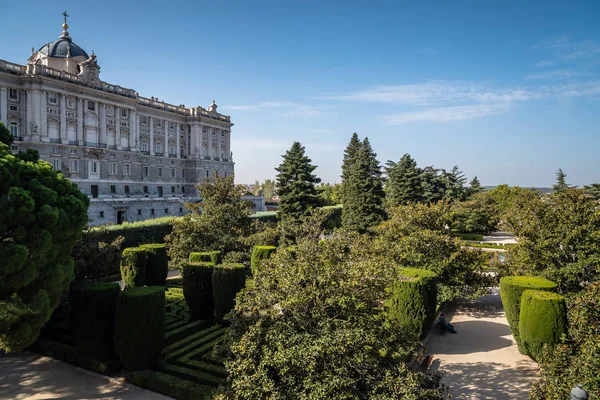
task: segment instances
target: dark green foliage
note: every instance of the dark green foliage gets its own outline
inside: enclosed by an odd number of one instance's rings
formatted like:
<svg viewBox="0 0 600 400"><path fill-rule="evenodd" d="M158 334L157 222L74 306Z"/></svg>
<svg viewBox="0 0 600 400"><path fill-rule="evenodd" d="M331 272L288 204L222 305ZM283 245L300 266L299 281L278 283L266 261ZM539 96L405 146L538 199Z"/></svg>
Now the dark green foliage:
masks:
<svg viewBox="0 0 600 400"><path fill-rule="evenodd" d="M73 341L81 354L102 361L114 359L113 344L113 329L117 300L121 290L118 283L95 283L78 287L72 294L72 314L71 325Z"/></svg>
<svg viewBox="0 0 600 400"><path fill-rule="evenodd" d="M387 217L383 207L384 195L383 182L381 168L367 138L365 138L347 166L343 174L347 178L343 181L344 203L342 215L342 225L347 229L364 232L370 227L380 223Z"/></svg>
<svg viewBox="0 0 600 400"><path fill-rule="evenodd" d="M85 356L80 353L79 349L71 345L44 338L39 338L31 348L31 350L52 358L58 360L72 364L97 373L109 375L120 371L121 366L118 360L114 359L103 361L96 360Z"/></svg>
<svg viewBox="0 0 600 400"><path fill-rule="evenodd" d="M525 290L522 295L521 301L519 321L519 334L521 338L522 347L525 351L533 360L537 360L541 354L544 344L553 347L559 343L562 335L566 333L566 304L564 296L559 294L545 291L529 290Z"/></svg>
<svg viewBox="0 0 600 400"><path fill-rule="evenodd" d="M567 175L561 170L563 169L559 169L557 173L556 172L557 181L555 185L553 185L553 190L555 193L563 191L569 188L570 187L566 182L566 177Z"/></svg>
<svg viewBox="0 0 600 400"><path fill-rule="evenodd" d="M469 200L455 204L452 211L452 220L451 227L453 231L464 233L476 233L487 234L495 230L499 221L499 215L496 202L492 196L488 193L474 193Z"/></svg>
<svg viewBox="0 0 600 400"><path fill-rule="evenodd" d="M205 262L212 263L216 265L220 264L222 260L220 251L212 251L210 252L193 252L189 254L189 262L194 263Z"/></svg>
<svg viewBox="0 0 600 400"><path fill-rule="evenodd" d="M50 164L38 160L37 151L15 156L11 154L7 145L0 143L0 325L0 349L10 352L22 350L33 343L37 338L42 327L49 319L73 278L73 261L71 254L73 247L88 219L87 212L89 200L77 187L51 168ZM6 129L2 125L3 138Z"/></svg>
<svg viewBox="0 0 600 400"><path fill-rule="evenodd" d="M214 315L214 305L212 281L212 275L215 264L211 262L190 262L183 264L182 276L183 276L182 284L184 296L189 308L192 318L204 320L212 319Z"/></svg>
<svg viewBox="0 0 600 400"><path fill-rule="evenodd" d="M121 272L122 280L125 286L125 287L144 286L146 281L147 254L145 250L139 247L127 248L123 251L121 265Z"/></svg>
<svg viewBox="0 0 600 400"><path fill-rule="evenodd" d="M255 246L252 253L251 260L251 270L254 276L259 269L262 261L269 258L276 250L276 246Z"/></svg>
<svg viewBox="0 0 600 400"><path fill-rule="evenodd" d="M430 271L421 269L409 268L402 268L399 272L399 276L397 280L390 288L390 296L386 301L387 313L388 317L396 320L402 328L420 338L424 338L429 331L435 318L437 294L437 275Z"/></svg>
<svg viewBox="0 0 600 400"><path fill-rule="evenodd" d="M98 235L94 235L90 234L90 230L85 230L81 239L77 241L73 249L72 254L75 262L74 281L78 282L87 281L98 281L113 275L118 275L120 280L120 269L124 239L123 235L112 238L108 242L98 241ZM105 232L104 228L96 228L95 232ZM109 239L109 234L105 236Z"/></svg>
<svg viewBox="0 0 600 400"><path fill-rule="evenodd" d="M90 228L84 231L82 240L88 240L91 242L102 242L109 243L119 236L123 236L124 240L123 247L137 247L143 244L150 243L163 243L166 235L171 233L173 221L180 218L170 216L134 222L125 222L119 225L104 225Z"/></svg>
<svg viewBox="0 0 600 400"><path fill-rule="evenodd" d="M589 185L585 185L584 188L585 193L591 197L595 200L600 200L600 183L594 183Z"/></svg>
<svg viewBox="0 0 600 400"><path fill-rule="evenodd" d="M415 203L423 200L424 192L421 172L417 167L416 161L407 153L396 163L392 161L388 161L385 168L388 178L386 185L386 199L388 207L392 207L400 205L405 205L409 203Z"/></svg>
<svg viewBox="0 0 600 400"><path fill-rule="evenodd" d="M222 264L214 268L212 278L212 282L214 303L215 317L218 321L222 321L224 315L228 313L235 306L235 298L238 292L244 288L246 279L246 272L243 264Z"/></svg>
<svg viewBox="0 0 600 400"><path fill-rule="evenodd" d="M484 190L483 189L479 180L477 176L475 176L470 182L468 191L470 195L471 195L482 192Z"/></svg>
<svg viewBox="0 0 600 400"><path fill-rule="evenodd" d="M199 400L210 399L213 388L203 385L175 376L160 372L149 370L142 370L138 371L129 371L126 376L128 381L138 386L143 387L155 392L180 400Z"/></svg>
<svg viewBox="0 0 600 400"><path fill-rule="evenodd" d="M0 123L0 143L4 143L5 145L9 146L13 143L14 139L11 133L8 128L7 129L1 120Z"/></svg>
<svg viewBox="0 0 600 400"><path fill-rule="evenodd" d="M258 212L250 215L249 218L252 220L257 220L266 223L277 223L278 221L277 212L275 211L267 211L265 212Z"/></svg>
<svg viewBox="0 0 600 400"><path fill-rule="evenodd" d="M540 277L518 276L511 276L509 277L502 277L500 281L500 291L503 307L514 338L517 343L520 352L525 354L519 332L519 325L521 298L524 290L536 290L555 291L557 287L556 283Z"/></svg>
<svg viewBox="0 0 600 400"><path fill-rule="evenodd" d="M464 201L468 197L469 193L467 189L464 185L466 183L466 179L464 175L460 170L458 166L454 166L450 172L443 170L442 175L444 182L446 190L444 198L452 202Z"/></svg>
<svg viewBox="0 0 600 400"><path fill-rule="evenodd" d="M288 219L297 220L301 217L307 215L311 209L318 205L317 195L315 186L321 180L311 173L317 168L311 164L311 160L305 154L305 148L298 142L294 142L292 146L283 157L283 162L275 170L278 172L277 177L277 193L280 199L278 211L278 215L280 220Z"/></svg>
<svg viewBox="0 0 600 400"><path fill-rule="evenodd" d="M164 286L168 272L168 259L165 244L146 244L139 247L147 253L146 278L146 285L151 286Z"/></svg>
<svg viewBox="0 0 600 400"><path fill-rule="evenodd" d="M327 231L331 231L342 226L342 222L343 206L341 205L334 206L328 206L319 208L324 212L330 212L330 213L323 223L322 228Z"/></svg>
<svg viewBox="0 0 600 400"><path fill-rule="evenodd" d="M125 369L134 370L149 368L157 362L163 346L166 325L165 304L165 288L161 286L152 286L140 288L127 288L122 291L117 302L114 330L114 350Z"/></svg>
<svg viewBox="0 0 600 400"><path fill-rule="evenodd" d="M348 186L349 179L351 175L351 170L355 164L357 152L362 148L362 144L356 132L352 136L350 141L344 152L344 156L343 158L341 180L342 178L341 189L341 198L342 204L346 204L346 193Z"/></svg>

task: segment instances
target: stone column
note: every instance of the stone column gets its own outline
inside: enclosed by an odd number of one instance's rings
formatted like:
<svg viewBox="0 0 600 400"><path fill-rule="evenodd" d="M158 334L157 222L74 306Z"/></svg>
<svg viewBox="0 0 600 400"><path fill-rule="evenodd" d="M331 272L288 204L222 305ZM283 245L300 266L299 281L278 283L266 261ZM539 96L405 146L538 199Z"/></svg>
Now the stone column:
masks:
<svg viewBox="0 0 600 400"><path fill-rule="evenodd" d="M39 102L39 119L40 123L39 125L41 128L39 132L45 139L44 141L49 141L47 126L47 109L46 105L47 101L47 91L42 91L38 94Z"/></svg>
<svg viewBox="0 0 600 400"><path fill-rule="evenodd" d="M32 99L32 91L27 89L26 94L26 102L27 106L26 111L26 126L22 127L25 136L32 136L33 134L32 124L36 123L35 122L34 111L32 105L33 104Z"/></svg>
<svg viewBox="0 0 600 400"><path fill-rule="evenodd" d="M181 137L180 128L180 124L177 123L175 127L176 129L176 157L179 158L180 158L180 135Z"/></svg>
<svg viewBox="0 0 600 400"><path fill-rule="evenodd" d="M99 134L98 143L101 144L107 144L107 140L106 119L106 104L102 103L98 103L99 111Z"/></svg>
<svg viewBox="0 0 600 400"><path fill-rule="evenodd" d="M130 110L129 111L129 143L130 151L132 151L135 147L135 141L137 129L136 119L136 115L135 111L132 109Z"/></svg>
<svg viewBox="0 0 600 400"><path fill-rule="evenodd" d="M219 161L223 161L222 158L222 147L221 130L216 130L217 148L217 156L219 159Z"/></svg>
<svg viewBox="0 0 600 400"><path fill-rule="evenodd" d="M136 111L135 118L135 122L134 141L134 151L138 151L139 150L140 142L140 118L139 113L138 115Z"/></svg>
<svg viewBox="0 0 600 400"><path fill-rule="evenodd" d="M61 143L66 144L68 144L67 132L66 113L66 97L63 93L60 96L60 133L59 135Z"/></svg>
<svg viewBox="0 0 600 400"><path fill-rule="evenodd" d="M151 117L149 117L150 131L150 137L149 150L151 155L153 155L155 154L154 149L154 119Z"/></svg>
<svg viewBox="0 0 600 400"><path fill-rule="evenodd" d="M191 126L190 145L189 153L195 157L201 153L201 137L200 135L202 134L200 125L199 124L195 124ZM197 150L198 152L195 151Z"/></svg>
<svg viewBox="0 0 600 400"><path fill-rule="evenodd" d="M5 87L1 87L0 90L0 120L4 123L5 127L9 129L7 117L8 102L7 97L7 88ZM22 134L19 135L23 136Z"/></svg>
<svg viewBox="0 0 600 400"><path fill-rule="evenodd" d="M84 145L83 130L84 132L83 119L83 101L80 97L77 100L77 140L79 145Z"/></svg>

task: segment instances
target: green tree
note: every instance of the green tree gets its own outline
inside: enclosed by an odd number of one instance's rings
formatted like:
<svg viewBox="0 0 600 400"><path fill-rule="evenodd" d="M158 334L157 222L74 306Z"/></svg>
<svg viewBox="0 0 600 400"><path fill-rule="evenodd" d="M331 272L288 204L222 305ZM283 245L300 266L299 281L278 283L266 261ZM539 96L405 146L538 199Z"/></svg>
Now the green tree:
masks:
<svg viewBox="0 0 600 400"><path fill-rule="evenodd" d="M260 182L257 180L255 180L254 188L253 193L253 195L258 196L262 195L261 190L262 192L262 188Z"/></svg>
<svg viewBox="0 0 600 400"><path fill-rule="evenodd" d="M292 146L283 157L283 162L275 170L278 172L277 177L277 193L280 199L278 211L279 219L284 220L289 219L296 220L305 215L308 215L312 209L318 205L317 193L315 186L321 180L312 173L317 167L311 164L311 159L305 155L305 148L298 142L294 142Z"/></svg>
<svg viewBox="0 0 600 400"><path fill-rule="evenodd" d="M251 233L249 216L251 212L251 204L241 199L247 190L241 185L235 185L233 176L224 178L216 177L211 181L203 182L196 186L202 200L198 203L186 203L185 205L191 212L180 218L174 219L172 231L165 238L172 263L177 267L180 262L188 260L189 253L196 251L220 251L224 253L235 251L248 251L242 239Z"/></svg>
<svg viewBox="0 0 600 400"><path fill-rule="evenodd" d="M322 182L316 187L319 204L321 206L328 206L337 204L333 202L334 190L334 186L329 183L324 183Z"/></svg>
<svg viewBox="0 0 600 400"><path fill-rule="evenodd" d="M271 180L272 179L267 179L262 183L261 187L263 194L265 198L265 202L272 202L272 199L275 193L275 181Z"/></svg>
<svg viewBox="0 0 600 400"><path fill-rule="evenodd" d="M49 319L73 278L73 261L71 254L73 247L88 219L87 212L89 200L77 187L51 168L50 164L39 160L36 152L22 153L17 156L11 154L7 145L0 142L0 231L0 257L2 261L0 269L0 349L9 352L19 351L34 343L39 335L40 330ZM0 139L11 141L10 133L0 122Z"/></svg>
<svg viewBox="0 0 600 400"><path fill-rule="evenodd" d="M464 185L466 183L466 179L464 175L460 170L458 166L454 166L451 171L443 171L442 176L446 187L445 198L450 201L456 202L465 200L468 194L468 192Z"/></svg>
<svg viewBox="0 0 600 400"><path fill-rule="evenodd" d="M345 202L342 211L342 224L344 228L364 232L370 227L379 224L385 219L386 215L383 205L385 194L383 187L383 183L381 167L367 137L365 138L360 148L355 156L354 162L348 169L346 175L347 177L343 184L345 188Z"/></svg>
<svg viewBox="0 0 600 400"><path fill-rule="evenodd" d="M432 166L428 166L420 170L423 189L423 201L427 203L436 203L444 198L446 190L445 183L443 178L440 174L438 169L436 169Z"/></svg>
<svg viewBox="0 0 600 400"><path fill-rule="evenodd" d="M231 342L231 354L226 364L230 379L230 386L221 392L223 398L236 399L379 399L441 399L444 392L439 386L439 376L430 376L407 368L406 364L418 340L393 320L386 320L382 300L389 296L386 286L395 279L395 270L366 252L369 242L367 237L341 234L324 241L318 239L319 223L312 228L313 235L304 236L296 246L279 250L263 263L259 272L255 277L255 285L238 296L234 312L230 315L231 327L228 335Z"/></svg>
<svg viewBox="0 0 600 400"><path fill-rule="evenodd" d="M388 161L385 168L387 174L386 197L388 207L394 207L399 205L403 205L420 202L423 200L424 191L421 172L417 166L416 161L407 153L396 163L392 161Z"/></svg>
<svg viewBox="0 0 600 400"><path fill-rule="evenodd" d="M479 180L477 176L475 176L471 181L469 185L469 189L468 191L470 195L472 195L483 191L483 189Z"/></svg>
<svg viewBox="0 0 600 400"><path fill-rule="evenodd" d="M586 193L596 200L600 200L600 183L595 183L593 184L584 186L584 189Z"/></svg>
<svg viewBox="0 0 600 400"><path fill-rule="evenodd" d="M350 173L350 169L354 164L356 156L362 145L357 133L355 132L352 136L348 145L345 150L342 165L342 172L341 177L342 181L341 186L341 197L342 205L345 201L345 187L344 182L348 180Z"/></svg>
<svg viewBox="0 0 600 400"><path fill-rule="evenodd" d="M566 177L567 175L561 170L560 168L556 174L556 183L553 187L553 191L556 193L567 189L570 187L566 182Z"/></svg>
<svg viewBox="0 0 600 400"><path fill-rule="evenodd" d="M474 233L487 234L496 229L499 219L499 214L495 200L489 193L483 192L472 194L469 200L457 203L453 208L452 215L453 215L451 227L455 231L463 233Z"/></svg>

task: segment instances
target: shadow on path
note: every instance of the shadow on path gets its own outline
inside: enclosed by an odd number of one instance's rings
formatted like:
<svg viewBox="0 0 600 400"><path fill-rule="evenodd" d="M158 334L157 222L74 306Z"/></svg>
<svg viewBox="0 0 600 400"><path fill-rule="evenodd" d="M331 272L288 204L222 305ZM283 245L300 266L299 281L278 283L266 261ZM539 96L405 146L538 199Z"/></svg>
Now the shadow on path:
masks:
<svg viewBox="0 0 600 400"><path fill-rule="evenodd" d="M513 344L513 341L507 338L511 333L510 328L506 325L500 323L487 321L478 321L462 321L453 323L455 329L458 333L454 334L447 332L442 334L436 333L435 336L440 336L439 339L432 340L428 348L429 352L435 353L452 354L468 354L482 352L488 352L509 347ZM459 337L467 335L467 338Z"/></svg>

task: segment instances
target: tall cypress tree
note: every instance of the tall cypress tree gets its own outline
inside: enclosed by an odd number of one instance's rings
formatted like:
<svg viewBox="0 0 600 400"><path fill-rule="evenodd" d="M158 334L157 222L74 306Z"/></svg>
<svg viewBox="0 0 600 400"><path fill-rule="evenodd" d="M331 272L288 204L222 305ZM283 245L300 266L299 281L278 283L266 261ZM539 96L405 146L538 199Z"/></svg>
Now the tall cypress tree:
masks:
<svg viewBox="0 0 600 400"><path fill-rule="evenodd" d="M317 192L314 185L322 181L311 173L318 167L311 164L311 159L305 155L305 148L298 142L294 142L292 146L283 156L283 162L275 169L278 173L276 178L277 180L277 193L280 199L279 203L278 212L280 219L298 219L302 216L309 214L310 210L318 205Z"/></svg>
<svg viewBox="0 0 600 400"><path fill-rule="evenodd" d="M386 186L386 191L387 203L389 207L419 202L423 200L424 191L421 171L417 167L416 161L407 153L400 159L398 163L387 161L386 168L388 179Z"/></svg>
<svg viewBox="0 0 600 400"><path fill-rule="evenodd" d="M384 220L386 215L383 206L385 195L383 183L381 167L367 137L365 138L355 156L354 161L347 170L347 177L344 182L345 192L345 199L344 206L342 210L342 223L345 228L365 232L368 227L376 225L380 223Z"/></svg>
<svg viewBox="0 0 600 400"><path fill-rule="evenodd" d="M342 166L342 172L341 177L342 181L341 192L341 196L342 204L345 203L345 187L344 183L349 179L350 175L350 170L355 162L356 156L362 145L356 132L352 136L348 145L344 152L344 156Z"/></svg>
<svg viewBox="0 0 600 400"><path fill-rule="evenodd" d="M475 176L471 181L469 185L469 193L470 195L481 192L483 189L479 180L477 176Z"/></svg>

